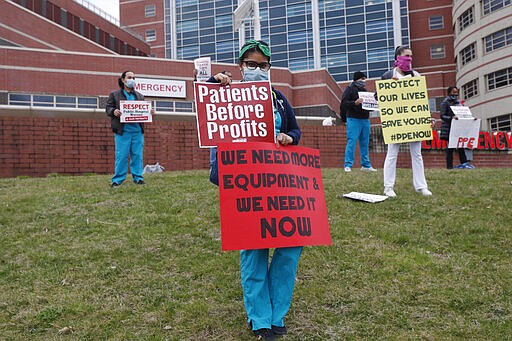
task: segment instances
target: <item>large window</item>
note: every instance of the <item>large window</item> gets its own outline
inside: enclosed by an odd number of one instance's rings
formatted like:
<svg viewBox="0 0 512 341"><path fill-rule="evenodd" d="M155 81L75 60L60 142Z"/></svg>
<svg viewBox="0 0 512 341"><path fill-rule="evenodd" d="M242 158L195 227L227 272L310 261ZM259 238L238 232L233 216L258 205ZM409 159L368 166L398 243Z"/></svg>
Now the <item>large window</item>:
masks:
<svg viewBox="0 0 512 341"><path fill-rule="evenodd" d="M487 15L502 8L511 4L511 0L483 0L481 1L482 5L482 10L484 15Z"/></svg>
<svg viewBox="0 0 512 341"><path fill-rule="evenodd" d="M345 7L345 1L343 0L332 1L330 0L320 0L318 5L319 5L319 12L326 11L343 10Z"/></svg>
<svg viewBox="0 0 512 341"><path fill-rule="evenodd" d="M490 52L497 49L510 45L512 45L512 27L510 27L505 29L498 31L484 38L485 52Z"/></svg>
<svg viewBox="0 0 512 341"><path fill-rule="evenodd" d="M429 28L430 30L434 30L443 29L444 27L444 21L443 16L431 16L433 17L429 17Z"/></svg>
<svg viewBox="0 0 512 341"><path fill-rule="evenodd" d="M231 26L232 24L232 17L233 17L230 13L229 15L217 16L215 19L215 26L218 27L227 26Z"/></svg>
<svg viewBox="0 0 512 341"><path fill-rule="evenodd" d="M477 44L473 43L461 50L460 55L461 64L464 65L465 65L471 61L476 58L476 45Z"/></svg>
<svg viewBox="0 0 512 341"><path fill-rule="evenodd" d="M154 4L150 4L145 6L145 17L154 17L156 14L156 6Z"/></svg>
<svg viewBox="0 0 512 341"><path fill-rule="evenodd" d="M491 131L504 131L508 132L512 130L512 114L506 114L508 115L504 115L493 117L488 120Z"/></svg>
<svg viewBox="0 0 512 341"><path fill-rule="evenodd" d="M503 69L486 75L487 84L488 90L492 90L510 85L512 84L512 67L508 67L510 68Z"/></svg>
<svg viewBox="0 0 512 341"><path fill-rule="evenodd" d="M191 32L198 31L199 29L199 21L197 20L191 20L187 21L177 22L177 31L178 33Z"/></svg>
<svg viewBox="0 0 512 341"><path fill-rule="evenodd" d="M478 95L478 79L475 79L465 84L461 87L462 91L462 98L467 99L471 98Z"/></svg>
<svg viewBox="0 0 512 341"><path fill-rule="evenodd" d="M96 97L61 96L56 95L24 94L10 93L8 97L8 104L11 105L22 106L45 107L69 108L98 109L98 98Z"/></svg>
<svg viewBox="0 0 512 341"><path fill-rule="evenodd" d="M147 42L151 42L156 40L156 33L155 29L148 29L150 30L146 30L145 35L146 36L145 41Z"/></svg>
<svg viewBox="0 0 512 341"><path fill-rule="evenodd" d="M459 28L459 32L463 30L474 22L474 7L472 6L460 15L458 19L457 18Z"/></svg>
<svg viewBox="0 0 512 341"><path fill-rule="evenodd" d="M430 55L431 59L444 59L446 55L445 52L445 45L435 45L430 47Z"/></svg>
<svg viewBox="0 0 512 341"><path fill-rule="evenodd" d="M193 102L185 101L168 101L158 100L153 102L154 107L156 112L193 112L194 107Z"/></svg>

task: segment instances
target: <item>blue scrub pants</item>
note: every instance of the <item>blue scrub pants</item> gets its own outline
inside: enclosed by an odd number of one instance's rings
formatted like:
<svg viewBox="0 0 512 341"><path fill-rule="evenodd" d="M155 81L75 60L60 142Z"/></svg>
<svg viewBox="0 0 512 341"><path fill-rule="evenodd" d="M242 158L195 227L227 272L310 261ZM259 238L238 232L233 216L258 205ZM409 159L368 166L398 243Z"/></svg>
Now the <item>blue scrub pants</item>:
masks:
<svg viewBox="0 0 512 341"><path fill-rule="evenodd" d="M121 184L126 179L128 170L128 158L130 158L130 170L134 183L139 180L143 180L143 160L144 134L141 132L136 132L124 131L122 135L115 133L115 173L111 181Z"/></svg>
<svg viewBox="0 0 512 341"><path fill-rule="evenodd" d="M348 167L352 168L354 161L354 155L357 141L359 141L360 157L361 166L367 168L372 167L369 158L369 150L370 128L370 119L360 119L347 117L346 129L347 143L345 152L344 167Z"/></svg>
<svg viewBox="0 0 512 341"><path fill-rule="evenodd" d="M292 247L288 248L275 248L271 262L269 267L269 249L243 250L240 253L240 257L241 279L245 306L248 317L248 322L252 324L252 330L264 328L270 329L272 325L280 327L284 326L284 318L290 307L297 271L299 259L302 252L303 247Z"/></svg>

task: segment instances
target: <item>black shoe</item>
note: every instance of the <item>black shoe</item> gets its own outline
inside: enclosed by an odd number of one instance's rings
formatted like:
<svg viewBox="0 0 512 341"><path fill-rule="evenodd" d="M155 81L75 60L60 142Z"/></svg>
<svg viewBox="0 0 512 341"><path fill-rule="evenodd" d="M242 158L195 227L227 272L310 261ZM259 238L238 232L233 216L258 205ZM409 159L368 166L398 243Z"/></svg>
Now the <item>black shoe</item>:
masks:
<svg viewBox="0 0 512 341"><path fill-rule="evenodd" d="M253 332L257 339L258 340L276 340L276 337L272 329L264 328L256 330L253 330Z"/></svg>
<svg viewBox="0 0 512 341"><path fill-rule="evenodd" d="M288 334L287 333L287 329L286 326L282 326L282 327L272 325L272 331L275 335L279 336Z"/></svg>
<svg viewBox="0 0 512 341"><path fill-rule="evenodd" d="M135 184L142 185L146 184L145 183L143 180L139 180L135 182Z"/></svg>
<svg viewBox="0 0 512 341"><path fill-rule="evenodd" d="M121 183L113 182L111 185L111 187L117 187L121 186Z"/></svg>

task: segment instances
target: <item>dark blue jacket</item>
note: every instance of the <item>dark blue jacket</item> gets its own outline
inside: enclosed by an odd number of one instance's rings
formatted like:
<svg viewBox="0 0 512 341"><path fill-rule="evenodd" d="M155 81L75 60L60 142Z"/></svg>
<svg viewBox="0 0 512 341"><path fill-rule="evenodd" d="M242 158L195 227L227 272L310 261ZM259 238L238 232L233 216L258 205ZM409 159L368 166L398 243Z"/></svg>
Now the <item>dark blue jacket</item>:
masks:
<svg viewBox="0 0 512 341"><path fill-rule="evenodd" d="M358 88L354 81L343 91L342 98L340 106L340 113L343 106L346 110L346 116L350 118L363 119L369 119L369 111L362 108L362 104L356 106L355 102L359 97L358 92L361 91L365 92L368 91L364 88Z"/></svg>
<svg viewBox="0 0 512 341"><path fill-rule="evenodd" d="M460 104L459 100L453 100L448 96L441 102L440 109L440 117L442 121L441 128L440 139L448 141L449 137L451 128L451 123L454 116L455 116L450 106L459 106Z"/></svg>

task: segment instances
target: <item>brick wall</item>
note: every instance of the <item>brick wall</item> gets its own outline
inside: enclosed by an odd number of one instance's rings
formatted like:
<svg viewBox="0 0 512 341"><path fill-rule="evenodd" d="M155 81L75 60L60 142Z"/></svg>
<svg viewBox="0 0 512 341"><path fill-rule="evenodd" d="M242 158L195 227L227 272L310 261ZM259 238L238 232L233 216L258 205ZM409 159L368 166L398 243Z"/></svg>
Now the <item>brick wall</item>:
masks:
<svg viewBox="0 0 512 341"><path fill-rule="evenodd" d="M98 113L95 117L60 117L0 116L0 177L33 176L45 176L50 173L74 175L87 173L108 174L113 173L114 155L114 139L106 115ZM173 120L168 117L157 116L155 122L146 125L144 163L151 164L158 162L169 171L177 170L208 169L208 150L198 148L196 125L194 120ZM303 137L300 145L320 149L323 167L342 167L345 147L345 126L326 127L302 124ZM480 167L512 167L512 154L506 151L475 151L475 166ZM444 151L434 150L423 150L423 157L427 168L445 168ZM382 168L385 156L385 152L370 152L370 158L375 168ZM410 168L410 154L406 151L400 154L397 167ZM356 152L356 160L355 165L359 165L359 159Z"/></svg>

